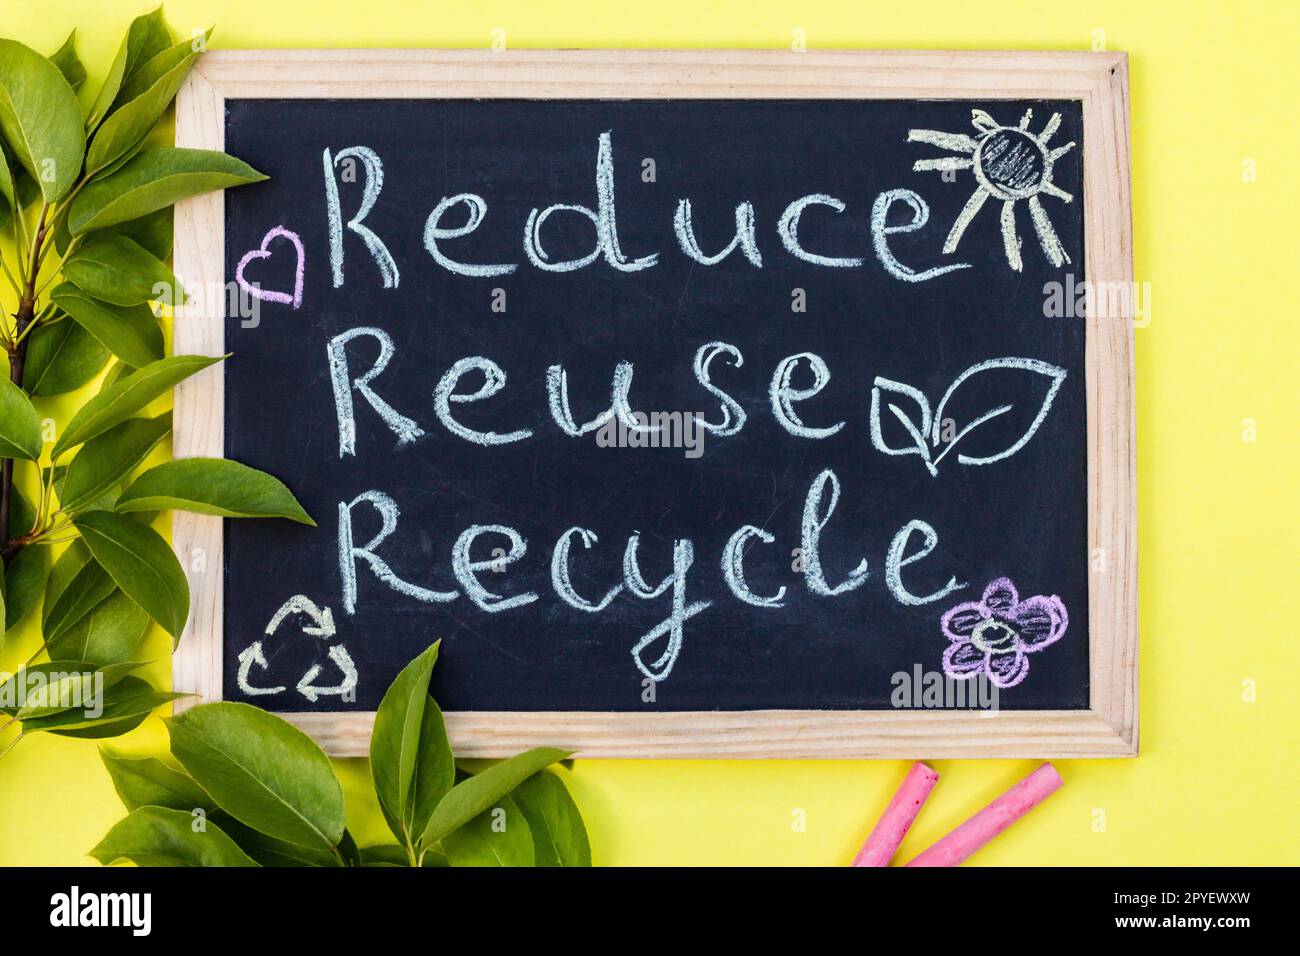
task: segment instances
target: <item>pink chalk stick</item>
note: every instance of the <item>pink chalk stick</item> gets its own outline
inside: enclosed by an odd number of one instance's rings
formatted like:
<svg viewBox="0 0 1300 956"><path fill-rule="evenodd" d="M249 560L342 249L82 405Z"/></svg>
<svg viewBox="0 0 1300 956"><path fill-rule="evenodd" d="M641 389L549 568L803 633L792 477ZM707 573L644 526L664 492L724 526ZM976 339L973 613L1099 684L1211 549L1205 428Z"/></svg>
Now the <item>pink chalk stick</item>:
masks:
<svg viewBox="0 0 1300 956"><path fill-rule="evenodd" d="M918 762L912 765L903 781L852 863L853 867L884 867L888 865L937 782L939 775L925 764Z"/></svg>
<svg viewBox="0 0 1300 956"><path fill-rule="evenodd" d="M1050 763L1045 763L1027 777L908 863L907 867L945 867L959 864L982 847L1062 786L1063 780Z"/></svg>

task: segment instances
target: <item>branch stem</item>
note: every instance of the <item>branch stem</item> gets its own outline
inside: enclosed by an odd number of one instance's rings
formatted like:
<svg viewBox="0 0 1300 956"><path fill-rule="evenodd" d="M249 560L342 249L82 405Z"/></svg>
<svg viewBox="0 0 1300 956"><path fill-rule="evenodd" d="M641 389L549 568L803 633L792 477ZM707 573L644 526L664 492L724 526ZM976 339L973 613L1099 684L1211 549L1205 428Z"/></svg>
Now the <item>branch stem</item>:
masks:
<svg viewBox="0 0 1300 956"><path fill-rule="evenodd" d="M32 236L27 261L31 267L23 270L24 284L15 318L14 338L7 346L9 362L9 379L21 390L28 343L24 334L36 318L36 283L40 257L47 235L48 204L43 204ZM7 562L22 549L25 542L10 538L10 519L14 497L13 484L13 459L4 459L0 467L0 543L3 559Z"/></svg>

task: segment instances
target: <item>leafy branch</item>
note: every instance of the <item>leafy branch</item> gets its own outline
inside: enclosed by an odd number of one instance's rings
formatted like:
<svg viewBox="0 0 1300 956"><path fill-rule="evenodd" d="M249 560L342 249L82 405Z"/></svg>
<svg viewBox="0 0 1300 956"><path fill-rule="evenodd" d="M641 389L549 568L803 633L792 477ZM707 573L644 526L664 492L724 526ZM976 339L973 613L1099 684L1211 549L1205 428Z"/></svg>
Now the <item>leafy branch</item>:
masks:
<svg viewBox="0 0 1300 956"><path fill-rule="evenodd" d="M203 704L167 721L172 753L181 770L154 758L128 759L103 752L104 761L128 813L90 853L105 865L125 860L144 865L262 866L590 866L590 848L582 817L558 774L541 772L569 754L549 747L530 750L474 774L455 765L441 713L427 690L439 649L437 642L404 668L390 687L378 710L370 747L372 777L381 810L397 842L359 849L345 826L343 792L328 759L311 738L281 718L244 703Z"/></svg>
<svg viewBox="0 0 1300 956"><path fill-rule="evenodd" d="M0 39L0 238L0 269L14 305L0 321L0 343L8 358L8 375L0 377L0 553L3 564L0 634L9 632L40 605L43 642L19 673L0 686L0 724L20 729L1 754L35 731L100 738L129 731L174 694L156 691L135 674L133 656L153 620L179 641L189 614L189 583L178 559L151 523L166 508L233 517L276 517L314 524L287 487L271 476L230 460L188 459L139 470L172 430L171 414L149 415L146 407L221 358L165 354L161 312L185 298L167 263L172 243L171 205L189 197L267 178L226 153L154 145L154 132L207 41L207 33L177 42L159 10L133 20L103 84L84 110L77 96L88 77L76 54L75 33L49 58L13 40ZM38 409L48 399L89 386L98 377L98 390L54 433L53 416ZM97 694L96 707L84 707L83 691Z"/></svg>
<svg viewBox="0 0 1300 956"><path fill-rule="evenodd" d="M98 739L128 732L179 694L156 690L137 675L136 651L153 621L179 641L189 614L189 584L176 556L150 524L166 508L227 517L273 517L314 524L288 489L275 478L231 460L185 459L138 470L173 428L170 412L149 416L144 410L180 382L222 360L203 356L166 356L153 304L182 302L179 284L165 264L172 242L170 205L183 198L266 178L245 164L220 152L151 147L146 143L208 37L176 43L159 10L133 21L102 88L84 114L76 97L87 76L75 53L74 35L49 59L11 40L0 40L0 232L12 232L12 250L0 250L0 269L17 305L0 329L10 374L0 377L0 585L0 638L41 605L42 644L18 673L0 685L0 734L19 727L0 755L34 732ZM175 767L154 758L102 757L128 813L91 852L104 864L127 860L143 865L297 866L590 865L590 852L583 820L559 776L541 771L569 754L549 748L534 749L474 774L456 764L429 683L438 650L436 643L401 672L377 711L370 759L377 797L396 842L360 849L345 827L342 790L328 758L308 736L275 715L243 703L205 703L168 720ZM87 386L100 376L98 391L48 440L37 403Z"/></svg>

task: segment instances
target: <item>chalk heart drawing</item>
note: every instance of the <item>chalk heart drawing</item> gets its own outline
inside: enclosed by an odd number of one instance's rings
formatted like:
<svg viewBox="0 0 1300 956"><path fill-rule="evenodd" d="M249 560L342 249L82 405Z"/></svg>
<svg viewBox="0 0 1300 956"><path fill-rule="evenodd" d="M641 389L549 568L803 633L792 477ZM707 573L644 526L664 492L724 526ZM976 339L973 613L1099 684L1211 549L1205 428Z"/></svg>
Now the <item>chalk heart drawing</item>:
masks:
<svg viewBox="0 0 1300 956"><path fill-rule="evenodd" d="M1014 404L1000 405L980 415L951 437L944 436L945 412L950 401L964 383L979 375L998 370L1017 370L1030 373L1032 377L1042 376L1049 383L1039 411L1026 431L1009 447L994 454L977 457L958 452L957 459L961 465L986 465L1012 456L1028 443L1047 416L1067 374L1064 369L1037 359L1006 357L980 362L963 371L948 388L933 412L925 394L910 385L876 376L871 395L870 430L873 447L886 454L896 456L919 455L932 476L937 476L939 463L970 433L986 423L1010 411ZM882 405L901 423L914 443L906 447L893 447L885 440L881 417ZM913 420L899 405L885 398L886 394L905 398L915 407L917 420Z"/></svg>
<svg viewBox="0 0 1300 956"><path fill-rule="evenodd" d="M327 641L336 634L332 610L327 607L322 609L304 595L295 595L287 600L275 613L268 623L265 633L267 639L275 635L283 622L292 616L301 617L305 623L300 624L300 632ZM343 696L357 686L359 675L351 656L341 643L328 647L327 655L338 669L341 679L339 684L331 686L320 686L315 683L322 671L321 665L314 664L304 673L294 689L311 703L323 696ZM245 696L265 696L282 694L288 689L285 685L269 686L253 684L252 675L254 666L269 672L270 666L264 650L263 641L259 638L238 654L239 667L236 682Z"/></svg>
<svg viewBox="0 0 1300 956"><path fill-rule="evenodd" d="M990 196L1002 203L1000 222L1007 262L1014 271L1023 271L1021 244L1015 225L1015 208L1017 201L1026 201L1031 221L1043 253L1056 268L1070 261L1039 197L1046 195L1068 203L1074 196L1053 183L1054 163L1076 145L1073 141L1052 149L1047 145L1061 123L1060 113L1054 113L1037 135L1029 131L1033 110L1027 110L1017 127L1001 125L982 109L972 109L972 124L978 135L919 129L908 130L908 142L925 143L955 152L958 156L916 160L913 170L950 172L972 169L977 186L953 224L943 247L944 254L953 254L967 228Z"/></svg>
<svg viewBox="0 0 1300 956"><path fill-rule="evenodd" d="M1059 640L1068 629L1068 614L1059 596L1036 595L1022 600L1010 578L1002 577L989 582L979 601L958 604L944 613L939 626L950 645L941 658L946 675L956 679L970 679L983 674L998 688L1008 688L1021 683L1029 673L1028 655L1039 652Z"/></svg>
<svg viewBox="0 0 1300 956"><path fill-rule="evenodd" d="M259 300L291 305L296 311L301 305L303 293L305 265L305 251L300 235L282 226L276 226L266 233L262 240L259 248L246 253L238 263L235 275L237 284L251 295ZM268 259L273 255L269 245L277 238L289 240L296 252L296 260L294 286L292 294L284 292L263 289L247 280L245 270L251 262Z"/></svg>

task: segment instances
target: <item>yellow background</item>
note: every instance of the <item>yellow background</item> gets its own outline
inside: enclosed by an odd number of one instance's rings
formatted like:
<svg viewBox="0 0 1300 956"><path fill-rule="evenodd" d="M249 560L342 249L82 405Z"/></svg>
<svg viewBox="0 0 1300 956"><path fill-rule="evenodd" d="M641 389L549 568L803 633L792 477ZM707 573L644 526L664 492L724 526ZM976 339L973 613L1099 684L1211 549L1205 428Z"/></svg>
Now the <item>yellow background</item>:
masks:
<svg viewBox="0 0 1300 956"><path fill-rule="evenodd" d="M1152 285L1152 324L1137 332L1141 635L1141 756L1133 761L1060 761L1065 788L973 859L980 864L1294 864L1300 862L1296 549L1297 264L1300 5L1277 2L989 2L937 0L922 4L864 2L724 3L675 0L425 4L395 0L170 0L167 15L177 34L216 24L215 47L487 46L499 27L512 47L788 47L799 29L811 48L1112 49L1130 53L1136 278ZM847 864L906 769L902 762L672 762L579 760L572 780L600 864ZM0 760L0 864L76 864L122 812L92 742L36 737ZM92 88L100 81L131 17L154 4L97 0L9 1L0 32L49 54L75 26ZM941 781L899 856L908 859L1034 767L1030 761L939 761ZM367 763L341 760L351 824L363 845L387 835L367 791ZM153 718L114 747L155 753L166 744L161 723ZM29 621L0 653L0 667L14 669L39 643ZM147 657L166 659L166 637L156 630L146 644ZM165 680L163 662L149 676ZM1242 699L1253 680L1255 701Z"/></svg>

